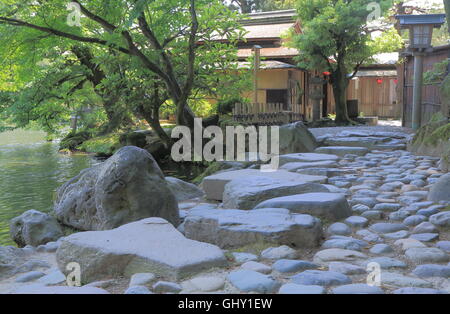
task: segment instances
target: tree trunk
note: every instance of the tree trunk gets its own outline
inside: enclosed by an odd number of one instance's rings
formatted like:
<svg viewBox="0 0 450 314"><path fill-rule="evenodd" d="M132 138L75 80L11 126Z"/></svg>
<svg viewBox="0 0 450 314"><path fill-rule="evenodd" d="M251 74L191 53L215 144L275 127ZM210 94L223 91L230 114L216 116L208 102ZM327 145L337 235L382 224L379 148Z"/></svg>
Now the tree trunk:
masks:
<svg viewBox="0 0 450 314"><path fill-rule="evenodd" d="M347 124L352 123L348 115L347 102L347 95L348 79L346 76L346 72L339 68L332 74L331 78L335 100L336 120L334 121L338 124Z"/></svg>

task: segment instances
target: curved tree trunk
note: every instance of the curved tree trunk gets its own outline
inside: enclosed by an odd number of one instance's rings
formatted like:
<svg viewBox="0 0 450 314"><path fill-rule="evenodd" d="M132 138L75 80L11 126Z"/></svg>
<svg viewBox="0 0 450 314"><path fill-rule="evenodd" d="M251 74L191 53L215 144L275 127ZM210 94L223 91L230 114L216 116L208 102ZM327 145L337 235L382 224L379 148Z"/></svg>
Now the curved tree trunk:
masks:
<svg viewBox="0 0 450 314"><path fill-rule="evenodd" d="M348 80L347 76L346 71L342 70L339 66L338 69L332 74L331 79L335 101L336 119L336 124L348 124L352 122L348 116L347 101L347 94Z"/></svg>

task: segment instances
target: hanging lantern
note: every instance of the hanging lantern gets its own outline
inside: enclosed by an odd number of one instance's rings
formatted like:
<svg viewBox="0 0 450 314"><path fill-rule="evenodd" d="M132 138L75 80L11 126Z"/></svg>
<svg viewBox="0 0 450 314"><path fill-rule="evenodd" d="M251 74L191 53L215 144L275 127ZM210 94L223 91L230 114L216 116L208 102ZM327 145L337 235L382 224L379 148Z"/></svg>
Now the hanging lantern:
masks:
<svg viewBox="0 0 450 314"><path fill-rule="evenodd" d="M377 84L381 85L383 82L383 80L379 78L375 81L377 81Z"/></svg>
<svg viewBox="0 0 450 314"><path fill-rule="evenodd" d="M323 75L326 76L330 76L331 74L332 73L325 71L327 72L323 72Z"/></svg>
<svg viewBox="0 0 450 314"><path fill-rule="evenodd" d="M394 79L394 83L397 84L398 84L398 79Z"/></svg>

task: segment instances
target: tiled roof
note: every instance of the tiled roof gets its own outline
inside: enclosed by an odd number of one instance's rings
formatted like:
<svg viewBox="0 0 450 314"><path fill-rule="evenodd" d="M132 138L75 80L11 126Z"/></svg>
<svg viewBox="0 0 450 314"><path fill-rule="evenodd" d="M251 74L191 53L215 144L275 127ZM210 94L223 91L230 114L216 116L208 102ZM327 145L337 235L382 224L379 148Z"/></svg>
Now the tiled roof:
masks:
<svg viewBox="0 0 450 314"><path fill-rule="evenodd" d="M276 24L258 25L252 25L244 26L244 28L247 33L245 36L246 39L258 39L277 38L281 38L282 35L288 33L289 30L295 26L295 23L289 23Z"/></svg>

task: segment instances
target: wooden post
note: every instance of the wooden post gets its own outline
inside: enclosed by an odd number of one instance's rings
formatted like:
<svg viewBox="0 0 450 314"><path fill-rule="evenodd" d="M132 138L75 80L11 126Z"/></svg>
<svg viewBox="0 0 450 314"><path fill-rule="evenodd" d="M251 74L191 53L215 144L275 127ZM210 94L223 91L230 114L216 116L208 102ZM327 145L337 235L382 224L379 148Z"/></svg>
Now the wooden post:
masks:
<svg viewBox="0 0 450 314"><path fill-rule="evenodd" d="M260 66L261 56L260 51L262 48L262 47L258 45L254 45L252 50L254 51L254 79L254 92L253 103L256 104L258 103L258 79L257 77Z"/></svg>

